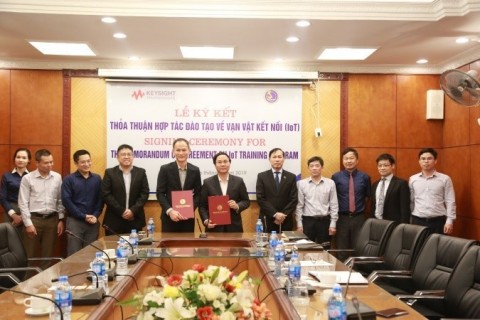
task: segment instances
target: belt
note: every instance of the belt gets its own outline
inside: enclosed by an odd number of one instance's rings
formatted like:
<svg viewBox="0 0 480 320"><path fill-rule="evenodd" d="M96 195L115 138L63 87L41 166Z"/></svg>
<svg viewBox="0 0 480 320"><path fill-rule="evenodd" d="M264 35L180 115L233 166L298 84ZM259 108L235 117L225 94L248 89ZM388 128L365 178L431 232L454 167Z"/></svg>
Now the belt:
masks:
<svg viewBox="0 0 480 320"><path fill-rule="evenodd" d="M444 216L428 217L424 217L412 216L413 218L426 222L433 222L443 220L447 218Z"/></svg>
<svg viewBox="0 0 480 320"><path fill-rule="evenodd" d="M305 219L322 220L330 220L330 215L320 216L321 215L315 216L307 216L303 215L302 218Z"/></svg>
<svg viewBox="0 0 480 320"><path fill-rule="evenodd" d="M339 212L340 215L348 215L350 217L354 217L360 215L361 215L365 212L361 211L363 212Z"/></svg>
<svg viewBox="0 0 480 320"><path fill-rule="evenodd" d="M31 211L31 216L33 216L38 217L43 219L47 219L56 215L57 215L57 212L44 213L32 212Z"/></svg>

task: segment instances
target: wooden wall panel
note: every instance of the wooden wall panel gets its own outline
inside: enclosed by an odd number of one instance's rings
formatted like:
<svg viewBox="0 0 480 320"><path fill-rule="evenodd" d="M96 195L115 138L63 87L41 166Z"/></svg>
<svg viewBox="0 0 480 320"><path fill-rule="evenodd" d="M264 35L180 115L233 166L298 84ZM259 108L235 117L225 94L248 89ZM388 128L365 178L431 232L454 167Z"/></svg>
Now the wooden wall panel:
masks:
<svg viewBox="0 0 480 320"><path fill-rule="evenodd" d="M397 175L407 180L414 174L420 172L420 168L418 160L418 153L420 149L414 148L416 149L397 149L397 164L396 169Z"/></svg>
<svg viewBox="0 0 480 320"><path fill-rule="evenodd" d="M471 121L469 108L462 106L458 104L452 100L447 96L445 96L445 119L443 129L443 148L448 147L455 146L464 145L468 144L469 140L470 132L471 132L470 128L474 123Z"/></svg>
<svg viewBox="0 0 480 320"><path fill-rule="evenodd" d="M478 107L468 108L469 113L469 117L468 121L469 125L469 144L476 145L480 144L480 106Z"/></svg>
<svg viewBox="0 0 480 320"><path fill-rule="evenodd" d="M63 77L61 71L42 71L20 70L11 70L11 77L12 81L11 88L12 95L11 102L11 108L16 111L12 113L11 119L13 126L11 132L12 135L11 140L11 144L46 145L62 145L62 124L63 110L62 106L63 92Z"/></svg>
<svg viewBox="0 0 480 320"><path fill-rule="evenodd" d="M348 83L348 136L347 140L349 146L368 147L395 147L397 138L396 101L396 80L394 75L350 75Z"/></svg>
<svg viewBox="0 0 480 320"><path fill-rule="evenodd" d="M480 153L480 148L479 144L474 146L470 146L470 153L471 155L469 167L470 167L470 187L469 191L470 203L470 212L469 216L475 217L476 219L480 220L480 167L478 164L478 156ZM478 238L480 240L480 229L477 229Z"/></svg>
<svg viewBox="0 0 480 320"><path fill-rule="evenodd" d="M470 191L474 189L471 188L470 173L470 147L466 146L461 147L447 148L443 149L442 156L438 161L442 163L442 170L440 172L444 173L450 176L453 182L456 197L457 211L457 217L458 221L462 217L473 217L474 215L470 210L471 206L470 201Z"/></svg>
<svg viewBox="0 0 480 320"><path fill-rule="evenodd" d="M10 130L11 126L10 115L10 70L0 70L0 144L10 144ZM1 160L4 161L3 157Z"/></svg>
<svg viewBox="0 0 480 320"><path fill-rule="evenodd" d="M426 92L430 89L439 89L439 76L435 75L397 75L397 107L398 139L397 147L402 148L422 148L428 146L438 148L442 148L442 134L443 120L426 120Z"/></svg>

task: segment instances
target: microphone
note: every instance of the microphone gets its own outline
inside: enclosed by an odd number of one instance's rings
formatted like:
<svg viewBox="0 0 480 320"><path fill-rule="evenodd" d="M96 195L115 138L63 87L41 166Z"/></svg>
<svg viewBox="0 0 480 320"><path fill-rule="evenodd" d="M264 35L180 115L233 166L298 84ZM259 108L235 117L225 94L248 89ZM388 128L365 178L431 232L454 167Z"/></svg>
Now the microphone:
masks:
<svg viewBox="0 0 480 320"><path fill-rule="evenodd" d="M72 291L72 305L95 305L100 304L102 300L105 293L104 289L99 287L99 278L97 273L92 270L87 270L87 271L76 273L68 276L69 278L88 273L94 274L96 278L96 289L89 289L74 291ZM50 281L55 282L59 281L59 278L55 278Z"/></svg>
<svg viewBox="0 0 480 320"><path fill-rule="evenodd" d="M201 224L198 218L196 219L200 232L201 232L199 236L199 238L207 238L206 230L206 226L205 228L205 231L202 231Z"/></svg>
<svg viewBox="0 0 480 320"><path fill-rule="evenodd" d="M66 228L65 232L70 235L80 240L84 243L100 251L107 257L108 261L108 269L106 272L108 276L108 280L110 281L114 279L114 269L112 269L111 262L111 260L109 256L106 252L106 251L96 246L91 243L87 243L84 239L67 229Z"/></svg>
<svg viewBox="0 0 480 320"><path fill-rule="evenodd" d="M58 308L60 315L60 319L62 320L64 319L63 315L63 311L58 303L53 299L38 295L33 294L26 292L16 290L8 288L2 287L0 287L0 290L4 291L8 291L19 294L23 295L36 297L42 299L47 300L51 302L55 305L56 308Z"/></svg>
<svg viewBox="0 0 480 320"><path fill-rule="evenodd" d="M128 260L128 264L134 264L136 263L138 259L133 246L126 238L121 235L117 233L111 228L108 225L104 224L102 225L104 228L105 229L119 238L120 238L124 239L126 243L130 246L131 250L131 255L129 255Z"/></svg>
<svg viewBox="0 0 480 320"><path fill-rule="evenodd" d="M355 320L372 319L376 319L376 312L371 308L367 305L359 301L357 297L352 297L351 302L347 297L351 276L354 268L355 260L353 257L350 264L350 268L344 294L344 299L346 303L347 320Z"/></svg>

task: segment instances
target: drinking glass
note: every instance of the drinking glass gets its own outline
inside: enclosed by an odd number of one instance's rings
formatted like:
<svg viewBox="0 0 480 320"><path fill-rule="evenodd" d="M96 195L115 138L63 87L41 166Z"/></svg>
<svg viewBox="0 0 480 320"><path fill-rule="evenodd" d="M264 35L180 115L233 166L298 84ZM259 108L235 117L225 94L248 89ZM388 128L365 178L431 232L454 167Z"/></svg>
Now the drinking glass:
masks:
<svg viewBox="0 0 480 320"><path fill-rule="evenodd" d="M310 303L310 299L308 293L307 284L303 282L298 282L298 283L293 286L295 286L294 290L295 294L291 299L292 302L297 312L302 320L307 320L309 304Z"/></svg>

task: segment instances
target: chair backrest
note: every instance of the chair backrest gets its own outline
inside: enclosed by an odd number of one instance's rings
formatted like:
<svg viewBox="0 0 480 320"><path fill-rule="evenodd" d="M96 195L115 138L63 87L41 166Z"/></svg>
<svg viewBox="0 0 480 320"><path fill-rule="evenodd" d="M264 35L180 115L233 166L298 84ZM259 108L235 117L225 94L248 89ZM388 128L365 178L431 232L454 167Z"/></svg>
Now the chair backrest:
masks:
<svg viewBox="0 0 480 320"><path fill-rule="evenodd" d="M17 230L9 223L0 223L0 273L2 268L26 267L28 263L26 252L23 246L23 244ZM22 272L15 272L14 275L20 279L22 279L25 273L24 271Z"/></svg>
<svg viewBox="0 0 480 320"><path fill-rule="evenodd" d="M477 243L475 240L466 239L438 234L431 234L426 241L420 252L412 273L413 283L415 290L445 290L449 279L454 268L460 259L465 253L469 247Z"/></svg>
<svg viewBox="0 0 480 320"><path fill-rule="evenodd" d="M445 299L447 315L451 317L462 318L480 319L480 246L476 245L469 248L454 269L447 285Z"/></svg>
<svg viewBox="0 0 480 320"><path fill-rule="evenodd" d="M386 245L384 256L384 267L388 270L412 270L415 261L429 233L428 228L424 226L403 223L396 226L392 232Z"/></svg>
<svg viewBox="0 0 480 320"><path fill-rule="evenodd" d="M379 257L383 255L387 241L396 223L394 221L386 220L381 219L369 218L364 223L360 231L354 247L354 256L364 256Z"/></svg>

